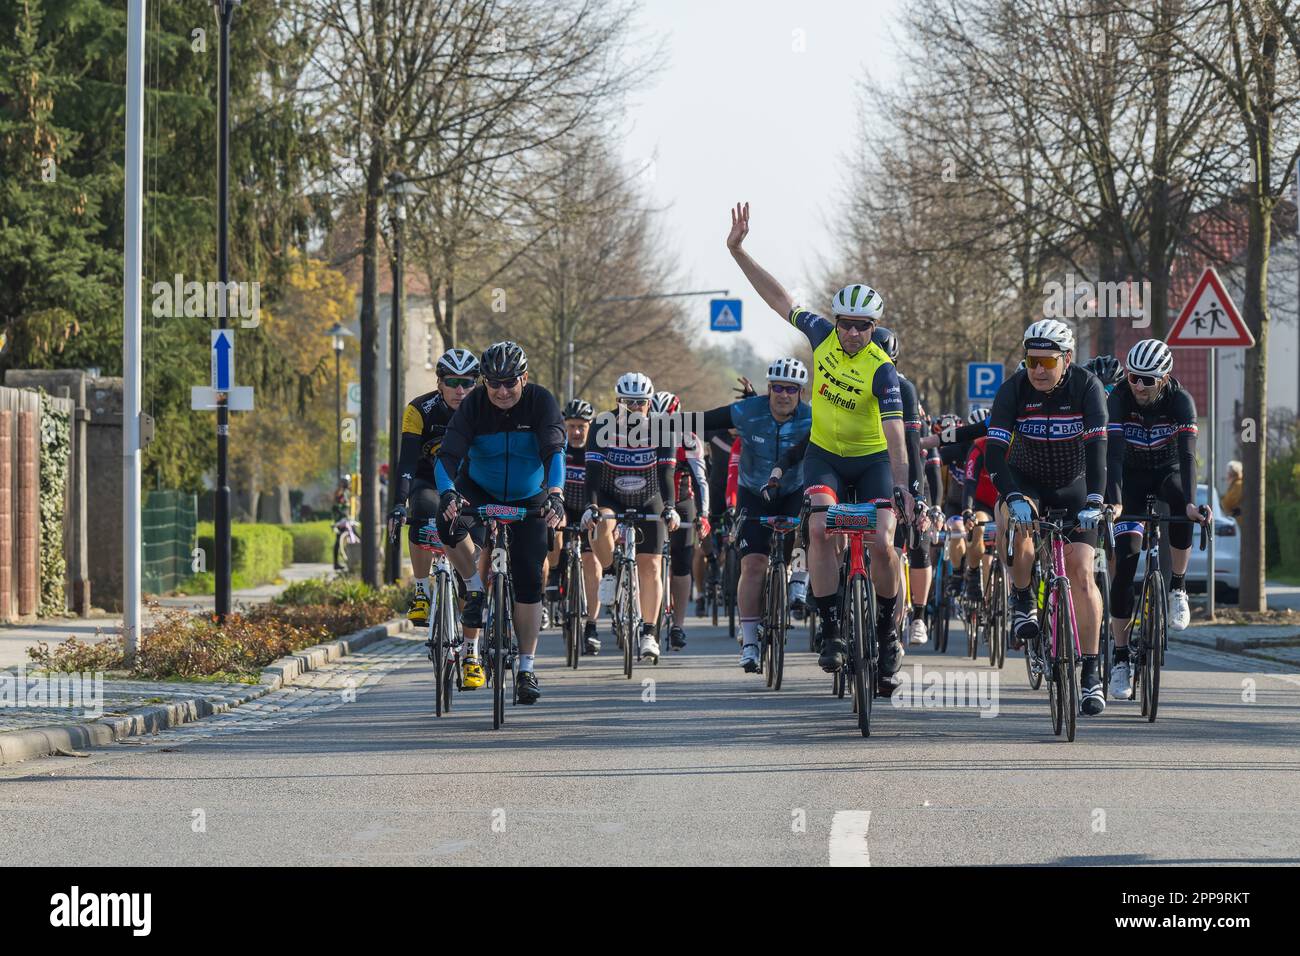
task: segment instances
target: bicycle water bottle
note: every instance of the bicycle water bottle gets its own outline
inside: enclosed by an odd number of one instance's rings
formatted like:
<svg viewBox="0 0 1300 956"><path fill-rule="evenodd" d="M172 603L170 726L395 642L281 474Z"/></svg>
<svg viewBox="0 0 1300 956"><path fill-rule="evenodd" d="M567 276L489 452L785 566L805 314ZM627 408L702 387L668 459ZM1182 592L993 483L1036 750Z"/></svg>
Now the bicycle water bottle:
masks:
<svg viewBox="0 0 1300 956"><path fill-rule="evenodd" d="M602 605L607 605L611 604L615 596L615 577L611 574L605 574L601 579L598 591L598 599Z"/></svg>
<svg viewBox="0 0 1300 956"><path fill-rule="evenodd" d="M793 607L803 606L806 602L807 592L807 572L802 570L792 572L788 593L789 604Z"/></svg>

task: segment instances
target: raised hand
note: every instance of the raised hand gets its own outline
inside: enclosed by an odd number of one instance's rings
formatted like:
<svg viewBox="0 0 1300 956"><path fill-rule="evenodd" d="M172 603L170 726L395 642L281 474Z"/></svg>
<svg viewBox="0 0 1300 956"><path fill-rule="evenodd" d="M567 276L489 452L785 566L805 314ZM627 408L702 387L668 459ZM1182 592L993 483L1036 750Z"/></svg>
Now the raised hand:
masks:
<svg viewBox="0 0 1300 956"><path fill-rule="evenodd" d="M731 213L731 228L726 241L728 249L734 251L739 249L749 230L749 203L737 203Z"/></svg>

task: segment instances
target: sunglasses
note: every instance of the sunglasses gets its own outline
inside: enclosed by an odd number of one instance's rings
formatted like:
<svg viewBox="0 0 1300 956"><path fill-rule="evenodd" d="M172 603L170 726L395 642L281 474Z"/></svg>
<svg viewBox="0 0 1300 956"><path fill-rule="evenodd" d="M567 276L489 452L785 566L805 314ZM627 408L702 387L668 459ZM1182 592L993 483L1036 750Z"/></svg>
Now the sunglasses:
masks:
<svg viewBox="0 0 1300 956"><path fill-rule="evenodd" d="M635 399L620 399L620 403L626 407L631 408L641 408L649 406L649 401L644 399L639 400Z"/></svg>
<svg viewBox="0 0 1300 956"><path fill-rule="evenodd" d="M1055 369L1061 360L1061 356L1034 356L1026 355L1025 361L1026 367L1031 369L1040 367L1048 369Z"/></svg>
<svg viewBox="0 0 1300 956"><path fill-rule="evenodd" d="M1130 373L1128 373L1127 378L1130 383L1149 388L1154 387L1160 379L1156 376Z"/></svg>
<svg viewBox="0 0 1300 956"><path fill-rule="evenodd" d="M488 379L487 384L489 388L496 390L512 389L517 385L520 380L519 376L515 376L507 379Z"/></svg>
<svg viewBox="0 0 1300 956"><path fill-rule="evenodd" d="M851 320L840 318L837 321L837 325L847 331L862 333L868 332L873 327L874 322L867 320Z"/></svg>
<svg viewBox="0 0 1300 956"><path fill-rule="evenodd" d="M462 388L469 389L474 387L476 383L476 379L468 377L446 377L441 380L448 387L453 388Z"/></svg>
<svg viewBox="0 0 1300 956"><path fill-rule="evenodd" d="M792 384L769 383L769 390L774 393L781 394L797 394L801 391L801 386Z"/></svg>

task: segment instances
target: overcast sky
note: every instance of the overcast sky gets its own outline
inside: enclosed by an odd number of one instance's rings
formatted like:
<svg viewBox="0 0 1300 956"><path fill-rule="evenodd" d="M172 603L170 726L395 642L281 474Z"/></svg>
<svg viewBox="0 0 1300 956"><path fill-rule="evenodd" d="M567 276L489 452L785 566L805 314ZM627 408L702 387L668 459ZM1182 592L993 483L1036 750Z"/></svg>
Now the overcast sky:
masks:
<svg viewBox="0 0 1300 956"><path fill-rule="evenodd" d="M651 201L665 209L658 223L669 250L681 267L687 290L724 288L743 300L745 335L764 359L798 338L751 290L725 248L729 204L739 200L751 202L751 232L745 247L789 289L805 286L832 251L831 222L844 189L843 165L859 132L856 110L858 81L867 77L887 83L897 70L890 38L897 35L898 0L645 0L636 31L650 43L662 37L667 56L666 68L631 98L624 153L631 168L643 169ZM691 300L690 315L707 329L708 297ZM823 310L828 304L818 290L808 297L809 306Z"/></svg>

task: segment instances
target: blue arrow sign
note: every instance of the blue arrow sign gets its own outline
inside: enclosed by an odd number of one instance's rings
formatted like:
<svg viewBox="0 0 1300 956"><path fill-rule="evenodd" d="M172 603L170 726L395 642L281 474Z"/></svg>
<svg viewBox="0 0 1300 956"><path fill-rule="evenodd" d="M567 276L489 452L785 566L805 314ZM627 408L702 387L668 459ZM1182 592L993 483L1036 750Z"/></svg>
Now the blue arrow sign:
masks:
<svg viewBox="0 0 1300 956"><path fill-rule="evenodd" d="M230 391L233 386L234 377L233 370L234 359L233 354L233 329L212 330L212 359L211 363L212 373L212 388L217 391L224 392Z"/></svg>
<svg viewBox="0 0 1300 956"><path fill-rule="evenodd" d="M972 362L967 364L967 397L970 402L991 403L1003 381L1003 365L999 363L978 363Z"/></svg>
<svg viewBox="0 0 1300 956"><path fill-rule="evenodd" d="M710 304L710 331L731 332L739 332L742 327L742 304L740 299L711 299Z"/></svg>

